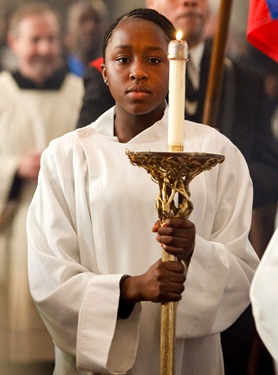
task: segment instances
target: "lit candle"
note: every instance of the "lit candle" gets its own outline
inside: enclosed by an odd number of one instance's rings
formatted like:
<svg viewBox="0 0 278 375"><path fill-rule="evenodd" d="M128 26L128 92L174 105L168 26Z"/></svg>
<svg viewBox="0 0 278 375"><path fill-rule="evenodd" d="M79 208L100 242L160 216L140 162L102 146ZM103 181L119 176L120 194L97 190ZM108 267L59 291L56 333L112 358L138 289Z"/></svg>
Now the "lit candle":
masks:
<svg viewBox="0 0 278 375"><path fill-rule="evenodd" d="M168 48L169 70L169 92L168 96L169 106L168 131L168 151L183 151L184 127L185 99L185 85L186 63L188 59L188 47L186 42L182 40L182 31L177 32L176 40L170 41Z"/></svg>

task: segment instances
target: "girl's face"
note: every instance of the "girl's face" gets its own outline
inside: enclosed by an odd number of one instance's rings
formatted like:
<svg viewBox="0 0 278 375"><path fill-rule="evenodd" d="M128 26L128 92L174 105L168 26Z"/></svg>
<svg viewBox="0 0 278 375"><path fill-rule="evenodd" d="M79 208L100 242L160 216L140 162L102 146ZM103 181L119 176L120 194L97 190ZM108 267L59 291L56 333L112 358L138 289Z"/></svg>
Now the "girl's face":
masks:
<svg viewBox="0 0 278 375"><path fill-rule="evenodd" d="M105 61L105 65L103 71L103 76L108 82L110 90L116 102L118 108L132 115L138 115L149 114L153 111L164 106L164 102L168 89L168 82L169 66L167 57L168 45L169 41L160 27L149 21L131 18L121 20L114 30L106 48Z"/></svg>

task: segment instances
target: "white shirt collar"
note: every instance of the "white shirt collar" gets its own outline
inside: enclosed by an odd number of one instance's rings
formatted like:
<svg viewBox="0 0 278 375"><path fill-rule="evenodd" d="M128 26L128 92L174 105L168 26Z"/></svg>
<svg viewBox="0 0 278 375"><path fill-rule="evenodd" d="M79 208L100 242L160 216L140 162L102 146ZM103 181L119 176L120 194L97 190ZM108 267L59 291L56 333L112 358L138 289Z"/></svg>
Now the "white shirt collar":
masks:
<svg viewBox="0 0 278 375"><path fill-rule="evenodd" d="M200 68L201 60L203 55L205 43L203 42L194 47L189 50L189 57L194 67L199 69Z"/></svg>

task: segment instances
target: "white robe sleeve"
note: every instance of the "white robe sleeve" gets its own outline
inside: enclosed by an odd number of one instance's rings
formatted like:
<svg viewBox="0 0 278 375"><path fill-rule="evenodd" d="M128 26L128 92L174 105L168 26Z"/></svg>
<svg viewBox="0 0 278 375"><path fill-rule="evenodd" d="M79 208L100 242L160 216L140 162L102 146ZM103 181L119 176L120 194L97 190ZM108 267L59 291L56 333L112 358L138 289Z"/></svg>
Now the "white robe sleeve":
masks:
<svg viewBox="0 0 278 375"><path fill-rule="evenodd" d="M196 238L195 247L188 270L183 297L178 306L177 325L178 337L189 338L200 337L221 332L230 326L234 322L250 303L249 294L251 282L259 261L257 256L248 239L251 220L253 191L248 169L245 160L237 149L222 138L223 145L222 150L225 156L225 161L220 165L205 173L208 181L206 185L206 199L214 202L211 206L211 213L207 207L205 215L196 205L189 219L196 223ZM203 217L201 224L199 217Z"/></svg>
<svg viewBox="0 0 278 375"><path fill-rule="evenodd" d="M278 361L278 228L277 228L263 256L252 283L250 292L253 314L258 332L268 350L276 361Z"/></svg>
<svg viewBox="0 0 278 375"><path fill-rule="evenodd" d="M76 231L74 213L75 198L72 194L72 186L65 183L63 178L71 174L71 170L67 167L67 173L63 172L64 163L57 163L60 153L56 150L51 154L52 145L43 155L38 187L30 207L27 219L29 280L31 292L38 309L56 345L62 350L76 357L78 369L85 370L106 374L123 374L134 364L138 341L138 330L141 305L136 306L129 318L122 322L117 316L120 291L119 284L122 275L98 275L81 264L87 262L82 259L82 249L85 245L80 243ZM125 360L115 354L115 348L125 351ZM93 244L87 245L87 252L94 252ZM84 228L89 231L87 237L90 241L89 229L84 219ZM83 212L85 219L88 212ZM79 194L78 185L75 190ZM67 198L71 201L66 202Z"/></svg>

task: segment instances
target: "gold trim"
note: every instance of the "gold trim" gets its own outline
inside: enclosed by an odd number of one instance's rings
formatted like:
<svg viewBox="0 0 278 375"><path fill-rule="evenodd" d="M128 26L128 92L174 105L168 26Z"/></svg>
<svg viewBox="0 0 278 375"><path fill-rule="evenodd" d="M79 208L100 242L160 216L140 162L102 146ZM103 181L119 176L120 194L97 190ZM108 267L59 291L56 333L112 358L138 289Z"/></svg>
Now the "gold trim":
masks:
<svg viewBox="0 0 278 375"><path fill-rule="evenodd" d="M184 150L184 146L182 145L168 145L168 151L171 152L183 152Z"/></svg>

